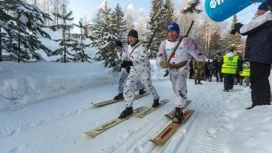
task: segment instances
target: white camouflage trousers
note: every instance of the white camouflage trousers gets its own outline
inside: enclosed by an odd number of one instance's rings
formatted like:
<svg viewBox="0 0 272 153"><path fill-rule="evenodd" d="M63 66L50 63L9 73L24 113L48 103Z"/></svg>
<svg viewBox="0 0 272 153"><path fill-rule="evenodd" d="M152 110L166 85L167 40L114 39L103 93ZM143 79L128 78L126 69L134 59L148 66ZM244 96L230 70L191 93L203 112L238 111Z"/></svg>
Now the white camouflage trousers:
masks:
<svg viewBox="0 0 272 153"><path fill-rule="evenodd" d="M189 71L189 66L188 64L183 67L178 69L174 69L170 68L169 71L170 76L170 80L172 84L172 88L174 92L175 96L175 103L176 107L181 107L179 108L185 107L187 98L187 84L186 82L188 77Z"/></svg>
<svg viewBox="0 0 272 153"><path fill-rule="evenodd" d="M122 93L124 91L124 87L127 80L127 78L129 74L126 69L122 68L119 74L118 81L117 79L118 87L118 93ZM138 80L136 84L137 89L140 90L144 88L144 85Z"/></svg>
<svg viewBox="0 0 272 153"><path fill-rule="evenodd" d="M143 83L145 88L148 91L146 92L151 92L153 99L155 99L159 98L158 94L156 90L153 86L152 84L150 71L147 71L143 70L142 73L138 73L134 70L136 69L131 68L127 81L125 87L123 95L125 100L125 103L126 107L131 107L133 106L134 96L135 98L135 94L134 92L137 81L139 81L139 80Z"/></svg>

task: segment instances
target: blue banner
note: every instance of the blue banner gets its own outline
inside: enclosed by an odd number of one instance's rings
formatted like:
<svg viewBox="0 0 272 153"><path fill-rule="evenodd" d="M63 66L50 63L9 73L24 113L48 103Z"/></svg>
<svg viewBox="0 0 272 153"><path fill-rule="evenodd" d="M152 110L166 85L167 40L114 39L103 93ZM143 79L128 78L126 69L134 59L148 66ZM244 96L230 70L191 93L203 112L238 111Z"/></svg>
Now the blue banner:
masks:
<svg viewBox="0 0 272 153"><path fill-rule="evenodd" d="M224 20L234 15L250 5L255 2L262 2L266 0L205 0L205 9L208 16L214 21L219 22Z"/></svg>

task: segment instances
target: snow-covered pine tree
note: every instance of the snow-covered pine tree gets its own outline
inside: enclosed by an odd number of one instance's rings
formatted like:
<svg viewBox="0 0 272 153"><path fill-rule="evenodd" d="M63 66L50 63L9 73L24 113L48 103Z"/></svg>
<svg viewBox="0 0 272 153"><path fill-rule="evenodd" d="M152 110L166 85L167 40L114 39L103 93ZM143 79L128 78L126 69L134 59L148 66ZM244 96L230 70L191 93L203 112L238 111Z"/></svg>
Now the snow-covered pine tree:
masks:
<svg viewBox="0 0 272 153"><path fill-rule="evenodd" d="M2 36L4 36L1 43L2 48L6 51L10 53L13 58L18 59L18 62L23 61L35 61L40 60L40 55L36 51L40 49L44 50L47 55L51 51L38 40L38 35L43 37L50 38L50 36L42 29L44 26L44 21L50 19L48 14L42 12L39 8L34 5L29 4L22 0L4 0L0 2L1 13L0 20L0 25L2 29Z"/></svg>
<svg viewBox="0 0 272 153"><path fill-rule="evenodd" d="M175 12L174 6L172 0L165 0L164 4L163 5L163 11L162 11L164 22L165 20L165 27L166 29L168 25L174 21L178 20L173 17L175 17L174 14L174 10Z"/></svg>
<svg viewBox="0 0 272 153"><path fill-rule="evenodd" d="M112 29L116 36L117 36L117 40L121 40L122 42L126 42L127 40L127 35L126 37L127 32L126 21L124 16L124 12L118 3L115 8L111 14L112 24Z"/></svg>
<svg viewBox="0 0 272 153"><path fill-rule="evenodd" d="M126 9L125 13L125 17L127 28L128 31L134 28L134 20L133 15L134 17L134 11L133 6L131 3Z"/></svg>
<svg viewBox="0 0 272 153"><path fill-rule="evenodd" d="M62 32L62 39L60 39L54 40L60 43L59 44L61 47L52 52L52 55L60 55L61 57L56 60L61 62L65 62L64 63L68 62L73 61L74 57L73 57L74 55L71 51L70 53L70 49L75 46L76 42L76 40L68 36L70 35L66 34L73 28L73 25L68 23L68 21L72 21L73 19L72 15L72 11L69 11L67 14L66 5L63 4L63 6L62 13L53 13L53 15L60 19L62 23L60 23L56 25L51 26L52 29L55 30L61 30Z"/></svg>
<svg viewBox="0 0 272 153"><path fill-rule="evenodd" d="M95 23L91 25L91 27L92 31L90 37L92 41L92 46L98 48L98 51L95 56L95 59L100 61L104 59L104 66L107 67L114 67L115 65L115 60L116 54L114 50L115 46L115 41L117 37L116 33L113 31L111 14L111 10L108 6L106 0L105 5L105 7L100 9L96 17L93 21Z"/></svg>
<svg viewBox="0 0 272 153"><path fill-rule="evenodd" d="M236 33L237 34L231 35L229 35L228 42L229 49L232 48L235 50L233 51L242 50L243 48L243 43L241 39L241 35ZM236 24L238 20L236 15L234 15L233 18L231 27L229 31L229 32L233 29L235 24Z"/></svg>
<svg viewBox="0 0 272 153"><path fill-rule="evenodd" d="M199 3L200 3L199 0L192 0L189 2L189 6L181 11L185 14L190 13L196 13L198 14L203 11L196 8Z"/></svg>
<svg viewBox="0 0 272 153"><path fill-rule="evenodd" d="M151 44L150 49L150 58L154 58L156 57L159 46L162 40L165 39L166 29L163 25L164 21L162 17L163 12L163 6L162 8L163 2L163 0L152 0L152 6L150 14L150 19L148 23L148 25L150 33L148 39L149 41L156 29L156 33L154 38ZM162 36L163 32L164 34L162 38Z"/></svg>
<svg viewBox="0 0 272 153"><path fill-rule="evenodd" d="M217 31L212 32L211 36L210 45L209 49L214 53L219 52L222 50L222 44L223 42L221 36L219 32L219 29L215 30Z"/></svg>
<svg viewBox="0 0 272 153"><path fill-rule="evenodd" d="M86 61L91 62L91 57L88 56L85 51L85 48L90 46L89 40L88 42L85 37L84 32L85 31L89 28L88 25L83 25L82 20L80 20L78 25L76 24L73 25L77 26L80 30L80 34L72 34L72 36L78 40L79 40L76 44L76 46L74 46L73 50L77 51L76 52L74 56L74 61L79 61L83 62Z"/></svg>

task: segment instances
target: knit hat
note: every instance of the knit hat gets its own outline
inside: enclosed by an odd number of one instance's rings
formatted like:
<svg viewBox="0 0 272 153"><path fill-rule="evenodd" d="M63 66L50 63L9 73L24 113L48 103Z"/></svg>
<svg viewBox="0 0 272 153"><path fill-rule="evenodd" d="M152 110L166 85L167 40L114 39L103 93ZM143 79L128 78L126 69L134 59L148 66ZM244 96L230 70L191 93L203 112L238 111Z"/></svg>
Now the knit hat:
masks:
<svg viewBox="0 0 272 153"><path fill-rule="evenodd" d="M175 31L179 34L180 33L180 29L178 24L174 22L170 24L167 29L167 32L174 31Z"/></svg>
<svg viewBox="0 0 272 153"><path fill-rule="evenodd" d="M272 0L266 0L267 4L268 5L272 7Z"/></svg>
<svg viewBox="0 0 272 153"><path fill-rule="evenodd" d="M128 34L128 37L131 36L138 39L138 32L136 30L132 29L131 29Z"/></svg>
<svg viewBox="0 0 272 153"><path fill-rule="evenodd" d="M259 5L258 10L263 10L268 11L267 2L265 1L263 2Z"/></svg>
<svg viewBox="0 0 272 153"><path fill-rule="evenodd" d="M118 40L115 42L115 46L119 46L122 47L122 42Z"/></svg>

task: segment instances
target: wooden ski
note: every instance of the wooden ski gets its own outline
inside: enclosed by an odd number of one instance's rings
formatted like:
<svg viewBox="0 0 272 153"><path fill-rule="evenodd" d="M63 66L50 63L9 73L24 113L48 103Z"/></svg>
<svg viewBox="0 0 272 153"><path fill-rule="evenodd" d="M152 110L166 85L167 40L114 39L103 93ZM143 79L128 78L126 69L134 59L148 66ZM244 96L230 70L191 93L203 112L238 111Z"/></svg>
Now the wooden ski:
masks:
<svg viewBox="0 0 272 153"><path fill-rule="evenodd" d="M165 114L166 117L170 119L174 116L175 110L175 108L167 114ZM191 102L191 100L187 100L186 102L185 109ZM183 109L184 109L184 108L183 107Z"/></svg>
<svg viewBox="0 0 272 153"><path fill-rule="evenodd" d="M161 101L160 100L160 105L158 107L154 108L155 107L150 107L144 106L143 110L144 108L144 110L141 111L137 113L136 112L134 116L141 118L142 118L154 111L170 101L169 99L165 99Z"/></svg>
<svg viewBox="0 0 272 153"><path fill-rule="evenodd" d="M99 107L107 105L118 102L122 101L125 99L115 100L111 99L113 100L102 101L104 102L92 103L92 102L90 103L96 107ZM135 96L135 100L140 98L148 94L146 93L141 95L137 94Z"/></svg>
<svg viewBox="0 0 272 153"><path fill-rule="evenodd" d="M181 124L173 123L171 120L171 123L158 134L155 138L150 140L151 141L156 144L158 145L162 145L166 143L169 139L176 131L180 126L184 125L184 124L188 119L193 114L194 110L187 110L184 114L184 118Z"/></svg>
<svg viewBox="0 0 272 153"><path fill-rule="evenodd" d="M135 109L133 114L129 116L126 118L122 119L116 118L112 120L111 120L104 124L92 130L84 132L86 134L92 137L93 138L100 134L101 133L111 128L112 127L113 127L126 120L127 120L136 113L143 111L144 110L143 108L145 107L140 107L136 109Z"/></svg>

